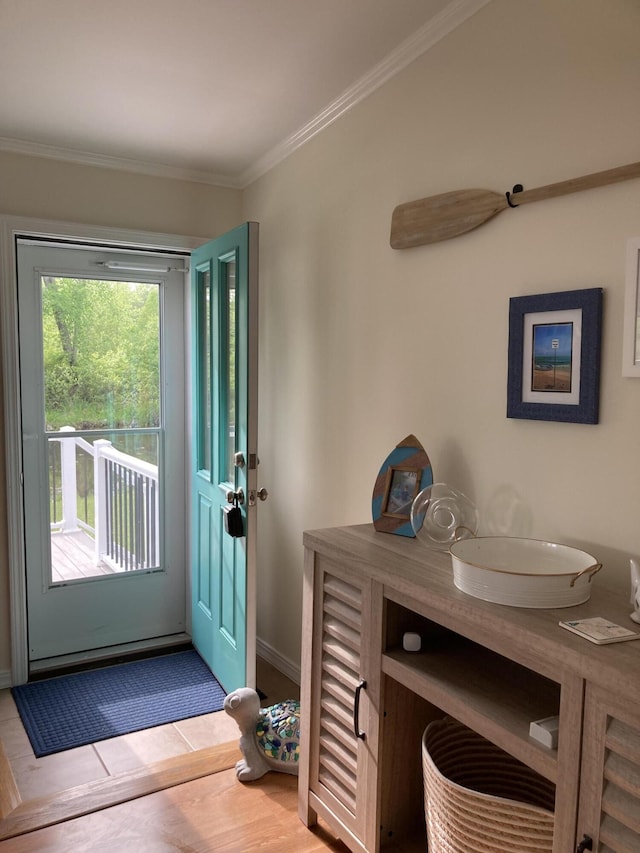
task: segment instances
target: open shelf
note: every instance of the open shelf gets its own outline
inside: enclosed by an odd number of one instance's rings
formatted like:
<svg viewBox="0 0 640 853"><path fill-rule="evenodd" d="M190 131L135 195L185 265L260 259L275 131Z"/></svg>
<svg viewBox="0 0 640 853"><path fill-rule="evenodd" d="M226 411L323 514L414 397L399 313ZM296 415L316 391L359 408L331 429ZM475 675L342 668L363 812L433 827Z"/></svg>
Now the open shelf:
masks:
<svg viewBox="0 0 640 853"><path fill-rule="evenodd" d="M423 650L418 653L405 652L400 646L389 647L382 657L382 672L488 739L554 783L557 778L557 750L544 747L528 735L531 721L559 714L560 702L560 685L499 654L425 620L417 627L414 614L410 615L411 630L418 628L423 639ZM393 612L393 626L402 625L402 612ZM396 638L398 632L394 629L388 635L388 639Z"/></svg>

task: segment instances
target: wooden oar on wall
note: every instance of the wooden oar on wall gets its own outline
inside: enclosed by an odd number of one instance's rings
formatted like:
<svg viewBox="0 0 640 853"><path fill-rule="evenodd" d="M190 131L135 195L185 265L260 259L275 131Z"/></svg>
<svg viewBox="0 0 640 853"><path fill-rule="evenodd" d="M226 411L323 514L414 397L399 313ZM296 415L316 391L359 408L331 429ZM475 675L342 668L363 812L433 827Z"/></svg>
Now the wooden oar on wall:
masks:
<svg viewBox="0 0 640 853"><path fill-rule="evenodd" d="M521 185L516 185L511 192L501 194L493 191L480 189L458 190L402 204L395 208L392 216L390 242L393 249L403 249L441 241L458 236L476 228L507 208L569 194L640 177L640 162L541 187L523 191Z"/></svg>

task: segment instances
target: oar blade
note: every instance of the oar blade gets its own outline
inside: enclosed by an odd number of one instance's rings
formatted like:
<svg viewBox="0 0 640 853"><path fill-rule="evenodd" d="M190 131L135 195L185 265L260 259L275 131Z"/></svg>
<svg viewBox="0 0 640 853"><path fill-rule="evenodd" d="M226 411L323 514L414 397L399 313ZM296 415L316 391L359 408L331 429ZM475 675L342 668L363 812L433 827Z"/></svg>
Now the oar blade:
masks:
<svg viewBox="0 0 640 853"><path fill-rule="evenodd" d="M392 216L390 242L392 249L403 249L443 241L463 234L476 228L493 217L508 206L506 196L489 190L477 189L468 189L450 192L402 204L395 208Z"/></svg>

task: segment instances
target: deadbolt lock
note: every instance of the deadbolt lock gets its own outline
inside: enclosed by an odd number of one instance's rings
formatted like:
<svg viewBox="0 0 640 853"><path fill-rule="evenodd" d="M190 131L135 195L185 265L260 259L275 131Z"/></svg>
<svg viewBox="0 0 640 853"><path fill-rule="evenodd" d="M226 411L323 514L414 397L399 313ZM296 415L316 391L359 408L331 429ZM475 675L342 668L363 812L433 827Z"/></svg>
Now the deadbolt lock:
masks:
<svg viewBox="0 0 640 853"><path fill-rule="evenodd" d="M267 489L263 487L258 490L250 490L249 495L249 506L253 507L256 506L257 500L265 501L268 497L268 493Z"/></svg>

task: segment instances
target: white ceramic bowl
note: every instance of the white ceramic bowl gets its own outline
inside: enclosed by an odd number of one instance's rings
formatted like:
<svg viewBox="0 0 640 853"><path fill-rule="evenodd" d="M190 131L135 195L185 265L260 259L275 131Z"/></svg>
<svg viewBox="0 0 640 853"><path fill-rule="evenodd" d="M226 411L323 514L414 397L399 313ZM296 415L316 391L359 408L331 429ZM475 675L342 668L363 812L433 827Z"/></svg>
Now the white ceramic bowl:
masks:
<svg viewBox="0 0 640 853"><path fill-rule="evenodd" d="M588 600L590 596L592 576L603 567L594 557L585 552L565 545L536 540L512 537L480 537L456 542L449 548L452 558L455 585L464 592L486 601L519 607L549 609L573 606Z"/></svg>

